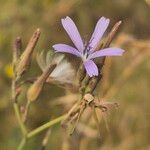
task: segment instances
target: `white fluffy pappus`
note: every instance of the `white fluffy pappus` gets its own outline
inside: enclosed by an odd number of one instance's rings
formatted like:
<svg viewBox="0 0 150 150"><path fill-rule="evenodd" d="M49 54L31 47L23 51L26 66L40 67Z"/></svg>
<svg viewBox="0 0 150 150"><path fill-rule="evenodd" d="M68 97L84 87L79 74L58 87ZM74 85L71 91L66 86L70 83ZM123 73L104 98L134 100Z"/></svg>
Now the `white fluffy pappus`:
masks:
<svg viewBox="0 0 150 150"><path fill-rule="evenodd" d="M56 63L57 65L56 67L50 75L48 79L47 78L47 82L56 82L62 84L73 84L73 83L75 76L75 72L73 68L70 63L66 60L64 55L63 54L59 54L53 53L49 51L46 55L47 56L44 56L44 52L43 51L40 53L38 53L37 58L37 62L42 71L44 71L47 66L52 63Z"/></svg>

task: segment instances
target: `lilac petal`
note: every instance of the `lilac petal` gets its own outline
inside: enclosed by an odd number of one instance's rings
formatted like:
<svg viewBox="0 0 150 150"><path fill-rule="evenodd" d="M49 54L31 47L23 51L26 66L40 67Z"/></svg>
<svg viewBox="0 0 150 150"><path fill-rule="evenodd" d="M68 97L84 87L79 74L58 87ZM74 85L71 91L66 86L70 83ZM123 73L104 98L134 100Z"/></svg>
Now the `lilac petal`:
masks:
<svg viewBox="0 0 150 150"><path fill-rule="evenodd" d="M98 69L96 65L92 60L87 60L89 61L84 62L84 64L86 71L90 77L94 76L98 76Z"/></svg>
<svg viewBox="0 0 150 150"><path fill-rule="evenodd" d="M124 50L120 48L106 48L95 52L90 55L89 54L88 60L91 59L104 56L122 56L124 51Z"/></svg>
<svg viewBox="0 0 150 150"><path fill-rule="evenodd" d="M81 56L80 52L76 49L68 45L64 44L56 44L52 46L56 52L60 52L69 53L75 55L79 57L81 57Z"/></svg>
<svg viewBox="0 0 150 150"><path fill-rule="evenodd" d="M95 50L99 43L101 39L109 24L110 20L105 18L106 17L101 17L98 21L95 28L91 38L89 42L89 47L91 47L91 51Z"/></svg>
<svg viewBox="0 0 150 150"><path fill-rule="evenodd" d="M73 42L74 44L77 48L79 50L82 52L84 49L84 45L79 32L75 24L71 18L67 16L66 18L62 19L61 20L63 26L69 36Z"/></svg>
<svg viewBox="0 0 150 150"><path fill-rule="evenodd" d="M124 51L125 50L123 50L119 48L106 48L95 52L90 55L89 54L88 60L91 59L98 58L96 57L109 56L122 56Z"/></svg>

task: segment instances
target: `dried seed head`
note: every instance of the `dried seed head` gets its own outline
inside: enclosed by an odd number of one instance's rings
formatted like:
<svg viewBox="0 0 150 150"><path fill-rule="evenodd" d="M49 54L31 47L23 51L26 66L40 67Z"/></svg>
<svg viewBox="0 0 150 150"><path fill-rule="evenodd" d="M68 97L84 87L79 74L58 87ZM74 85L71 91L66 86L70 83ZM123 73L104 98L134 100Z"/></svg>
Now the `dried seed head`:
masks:
<svg viewBox="0 0 150 150"><path fill-rule="evenodd" d="M52 64L54 65L50 65L43 73L34 83L29 89L27 93L27 99L30 101L35 101L38 97L41 92L42 89L44 84L48 77L54 69L56 66L56 64Z"/></svg>
<svg viewBox="0 0 150 150"><path fill-rule="evenodd" d="M89 93L84 95L84 100L85 100L89 103L93 101L94 99L94 97L90 94Z"/></svg>
<svg viewBox="0 0 150 150"><path fill-rule="evenodd" d="M42 52L37 55L37 62L42 71L44 71L45 68L49 65L55 63L57 66L56 67L51 74L50 73L48 80L47 78L47 82L51 83L52 82L56 84L60 84L61 85L66 84L70 84L72 85L74 81L75 76L75 72L73 68L70 63L66 60L64 55L60 54L54 53L51 51L49 51L46 55L45 57L43 50Z"/></svg>

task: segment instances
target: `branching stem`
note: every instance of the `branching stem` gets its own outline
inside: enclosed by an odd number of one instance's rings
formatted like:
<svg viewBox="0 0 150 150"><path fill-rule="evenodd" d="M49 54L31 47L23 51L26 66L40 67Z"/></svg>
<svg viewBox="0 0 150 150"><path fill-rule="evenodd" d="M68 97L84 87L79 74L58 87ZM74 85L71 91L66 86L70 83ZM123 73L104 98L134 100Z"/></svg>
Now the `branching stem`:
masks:
<svg viewBox="0 0 150 150"><path fill-rule="evenodd" d="M66 116L67 115L63 115L59 117L46 123L43 125L35 129L27 134L27 138L30 138L36 135L42 131L48 128L49 128L54 125L62 121Z"/></svg>

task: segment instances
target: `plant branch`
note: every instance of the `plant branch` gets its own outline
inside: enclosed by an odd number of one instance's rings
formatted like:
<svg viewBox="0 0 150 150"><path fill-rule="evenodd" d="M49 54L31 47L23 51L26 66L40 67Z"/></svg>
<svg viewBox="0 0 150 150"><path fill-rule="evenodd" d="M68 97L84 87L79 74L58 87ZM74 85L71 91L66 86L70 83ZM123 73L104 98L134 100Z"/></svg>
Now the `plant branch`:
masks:
<svg viewBox="0 0 150 150"><path fill-rule="evenodd" d="M20 143L17 150L22 150L25 145L26 141L26 138L23 138Z"/></svg>
<svg viewBox="0 0 150 150"><path fill-rule="evenodd" d="M42 131L60 122L67 116L65 115L63 115L59 117L46 123L43 125L35 129L27 134L27 138L30 138L36 135Z"/></svg>
<svg viewBox="0 0 150 150"><path fill-rule="evenodd" d="M14 103L14 108L15 114L19 124L21 130L24 136L25 135L27 134L27 132L26 128L21 119L20 112L19 111L18 104L16 103Z"/></svg>
<svg viewBox="0 0 150 150"><path fill-rule="evenodd" d="M27 101L27 103L25 107L25 110L23 116L23 123L26 123L27 118L29 109L31 102L29 101Z"/></svg>

